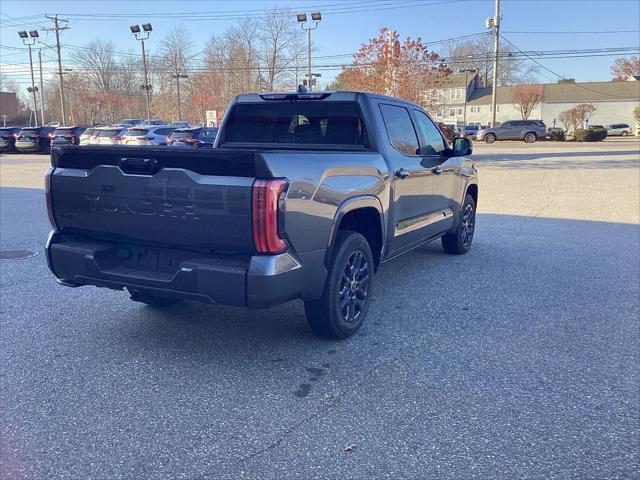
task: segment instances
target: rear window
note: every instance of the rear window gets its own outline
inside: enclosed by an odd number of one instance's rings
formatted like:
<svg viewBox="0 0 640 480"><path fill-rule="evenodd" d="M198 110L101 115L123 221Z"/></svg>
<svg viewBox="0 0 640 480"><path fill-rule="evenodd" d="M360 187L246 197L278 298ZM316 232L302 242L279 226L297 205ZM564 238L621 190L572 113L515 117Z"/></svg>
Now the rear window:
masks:
<svg viewBox="0 0 640 480"><path fill-rule="evenodd" d="M217 130L203 130L200 134L200 138L209 139L215 139L217 132Z"/></svg>
<svg viewBox="0 0 640 480"><path fill-rule="evenodd" d="M99 132L97 136L102 137L111 137L117 135L120 130L116 129L108 130L103 130Z"/></svg>
<svg viewBox="0 0 640 480"><path fill-rule="evenodd" d="M173 138L178 138L183 139L190 138L194 135L192 131L175 131L171 134Z"/></svg>
<svg viewBox="0 0 640 480"><path fill-rule="evenodd" d="M54 131L54 135L68 135L72 133L73 129L73 127L69 127L65 128L59 128Z"/></svg>
<svg viewBox="0 0 640 480"><path fill-rule="evenodd" d="M26 128L19 131L20 135L37 135L40 131L40 129L36 128Z"/></svg>
<svg viewBox="0 0 640 480"><path fill-rule="evenodd" d="M225 129L224 142L275 144L339 145L364 146L364 125L358 104L354 102L312 102L296 101L294 102L269 102L253 104L238 104L231 110Z"/></svg>
<svg viewBox="0 0 640 480"><path fill-rule="evenodd" d="M133 137L146 135L147 134L149 130L147 129L130 129L124 133L124 136L129 137Z"/></svg>

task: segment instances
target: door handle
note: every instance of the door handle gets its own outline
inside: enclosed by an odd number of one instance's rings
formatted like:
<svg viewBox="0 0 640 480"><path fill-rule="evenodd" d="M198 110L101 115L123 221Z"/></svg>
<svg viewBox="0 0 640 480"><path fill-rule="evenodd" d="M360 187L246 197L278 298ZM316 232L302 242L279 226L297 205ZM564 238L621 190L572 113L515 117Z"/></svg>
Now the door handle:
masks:
<svg viewBox="0 0 640 480"><path fill-rule="evenodd" d="M405 178L409 177L410 173L409 171L403 168L401 168L395 172L395 176L400 178L401 179L405 179Z"/></svg>
<svg viewBox="0 0 640 480"><path fill-rule="evenodd" d="M435 166L437 167L433 167L431 171L435 174L438 175L442 173L443 173L443 168L440 166Z"/></svg>

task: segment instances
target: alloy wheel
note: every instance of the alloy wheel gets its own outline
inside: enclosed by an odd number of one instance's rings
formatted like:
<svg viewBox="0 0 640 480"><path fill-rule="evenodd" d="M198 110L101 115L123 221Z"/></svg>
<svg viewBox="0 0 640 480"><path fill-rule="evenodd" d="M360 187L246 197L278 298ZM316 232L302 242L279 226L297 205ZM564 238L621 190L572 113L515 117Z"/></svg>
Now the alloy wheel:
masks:
<svg viewBox="0 0 640 480"><path fill-rule="evenodd" d="M366 256L359 250L352 252L347 261L343 270L340 284L339 297L339 307L340 313L344 321L351 323L357 320L362 313L367 299L370 269Z"/></svg>

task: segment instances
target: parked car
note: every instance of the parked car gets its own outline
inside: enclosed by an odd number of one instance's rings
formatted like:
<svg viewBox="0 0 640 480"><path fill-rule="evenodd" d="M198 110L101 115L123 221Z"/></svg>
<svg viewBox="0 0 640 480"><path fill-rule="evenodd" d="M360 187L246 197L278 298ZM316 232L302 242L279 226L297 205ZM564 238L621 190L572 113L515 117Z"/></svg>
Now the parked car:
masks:
<svg viewBox="0 0 640 480"><path fill-rule="evenodd" d="M472 136L477 135L478 131L479 131L480 127L479 125L466 125L463 129L463 134L466 136Z"/></svg>
<svg viewBox="0 0 640 480"><path fill-rule="evenodd" d="M56 129L52 127L29 127L27 128L22 128L19 132L15 144L17 151L25 153L36 153L34 152L47 153L50 151L50 145L51 141L50 134Z"/></svg>
<svg viewBox="0 0 640 480"><path fill-rule="evenodd" d="M121 142L124 145L148 145L156 145L154 146L163 145L161 146L167 145L167 139L169 135L171 135L174 129L165 125L166 126L137 126L129 128L123 135L123 138Z"/></svg>
<svg viewBox="0 0 640 480"><path fill-rule="evenodd" d="M488 128L480 129L477 134L477 140L492 143L498 140L521 140L527 143L533 143L538 139L544 139L546 136L546 126L542 120L515 120L503 122L500 126Z"/></svg>
<svg viewBox="0 0 640 480"><path fill-rule="evenodd" d="M160 305L176 298L261 308L298 298L303 299L308 322L314 332L332 338L344 338L354 334L364 323L373 293L374 275L380 264L439 237L446 253L465 254L472 246L478 190L476 167L467 157L472 149L468 138L456 138L452 149L427 113L418 104L375 94L351 92L304 93L239 95L232 101L212 149L125 147L61 147L46 177L48 214L53 227L46 246L48 265L61 284L74 287L89 285L128 290L133 301Z"/></svg>
<svg viewBox="0 0 640 480"><path fill-rule="evenodd" d="M633 129L627 124L622 123L620 124L612 124L606 126L607 134L609 136L625 136L633 134Z"/></svg>
<svg viewBox="0 0 640 480"><path fill-rule="evenodd" d="M22 127L0 127L0 152L11 152L16 150L15 144L18 134Z"/></svg>
<svg viewBox="0 0 640 480"><path fill-rule="evenodd" d="M159 119L152 119L148 121L146 121L146 120L136 126L160 125L166 125L168 124L164 121Z"/></svg>
<svg viewBox="0 0 640 480"><path fill-rule="evenodd" d="M83 133L87 128L86 126L72 126L70 127L60 127L55 130L51 135L51 146L72 145L80 145L80 138Z"/></svg>
<svg viewBox="0 0 640 480"><path fill-rule="evenodd" d="M545 138L548 140L561 141L565 141L566 139L566 133L564 129L557 127L549 127L548 129L547 127L547 132Z"/></svg>
<svg viewBox="0 0 640 480"><path fill-rule="evenodd" d="M100 132L98 127L90 127L85 130L82 133L79 138L79 145L86 145L91 143L91 139Z"/></svg>
<svg viewBox="0 0 640 480"><path fill-rule="evenodd" d="M142 120L137 118L127 118L120 121L121 126L122 125L137 125L142 123Z"/></svg>
<svg viewBox="0 0 640 480"><path fill-rule="evenodd" d="M169 124L171 127L178 128L190 128L191 126L189 122L185 121L181 121L179 122L172 122Z"/></svg>
<svg viewBox="0 0 640 480"><path fill-rule="evenodd" d="M199 148L206 147L213 147L214 142L218 131L216 128L190 128L186 129L176 129L171 135L168 140L168 145L174 147L182 147L187 146Z"/></svg>
<svg viewBox="0 0 640 480"><path fill-rule="evenodd" d="M118 126L113 127L102 127L97 129L97 133L91 137L90 144L103 145L110 145L119 144L124 139L124 135L127 131L129 127Z"/></svg>

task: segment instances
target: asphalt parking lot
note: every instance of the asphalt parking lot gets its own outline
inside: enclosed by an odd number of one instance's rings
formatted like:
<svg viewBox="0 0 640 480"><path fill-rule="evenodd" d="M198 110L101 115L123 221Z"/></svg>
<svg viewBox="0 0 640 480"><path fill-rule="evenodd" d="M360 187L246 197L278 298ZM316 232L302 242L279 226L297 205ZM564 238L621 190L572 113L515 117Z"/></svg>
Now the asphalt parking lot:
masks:
<svg viewBox="0 0 640 480"><path fill-rule="evenodd" d="M310 334L299 301L263 311L192 303L160 310L130 302L125 293L87 287L72 289L56 285L41 253L48 230L41 179L49 158L45 156L7 155L0 157L0 250L30 250L41 254L22 260L0 260L0 372L2 407L0 413L0 478L76 478L427 479L621 479L640 478L640 250L640 138L590 144L522 143L509 142L475 146L474 157L479 164L480 190L478 225L472 252L462 257L446 256L436 242L382 266L368 320L359 334L343 342L327 342Z"/></svg>

